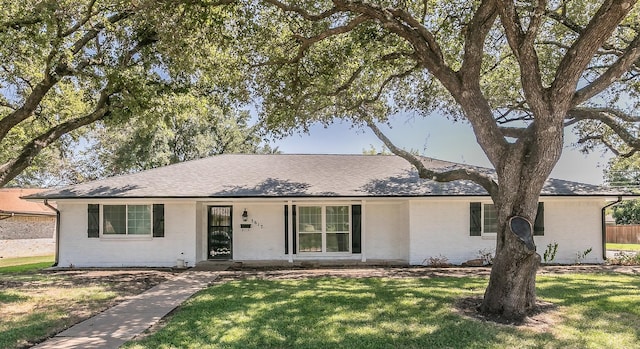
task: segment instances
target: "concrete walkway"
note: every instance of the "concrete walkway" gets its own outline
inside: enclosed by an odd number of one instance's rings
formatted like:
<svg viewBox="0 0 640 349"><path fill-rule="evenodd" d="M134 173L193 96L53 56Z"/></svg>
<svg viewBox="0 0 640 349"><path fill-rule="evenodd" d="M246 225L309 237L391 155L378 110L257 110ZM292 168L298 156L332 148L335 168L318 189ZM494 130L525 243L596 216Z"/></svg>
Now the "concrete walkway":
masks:
<svg viewBox="0 0 640 349"><path fill-rule="evenodd" d="M206 272L188 271L181 274L176 278L166 281L89 319L75 325L33 348L46 349L91 348L117 348L141 333L156 323L162 318L198 291L206 287L217 277L216 273Z"/></svg>

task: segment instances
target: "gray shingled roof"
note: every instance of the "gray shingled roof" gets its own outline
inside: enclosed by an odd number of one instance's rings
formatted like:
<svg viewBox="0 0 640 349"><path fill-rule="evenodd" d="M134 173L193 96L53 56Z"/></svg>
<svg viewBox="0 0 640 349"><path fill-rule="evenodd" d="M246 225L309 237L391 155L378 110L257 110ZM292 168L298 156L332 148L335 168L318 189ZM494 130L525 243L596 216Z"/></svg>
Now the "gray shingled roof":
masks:
<svg viewBox="0 0 640 349"><path fill-rule="evenodd" d="M191 161L128 175L118 176L53 190L29 196L30 199L112 198L202 198L289 197L398 197L443 196L486 196L487 192L480 186L470 181L442 183L420 179L415 169L405 160L396 156L348 155L257 155L229 154ZM596 186L555 179L549 179L541 195L564 196L613 196L630 194ZM444 169L469 166L424 157L424 162L429 168ZM477 170L492 173L491 169L472 167Z"/></svg>

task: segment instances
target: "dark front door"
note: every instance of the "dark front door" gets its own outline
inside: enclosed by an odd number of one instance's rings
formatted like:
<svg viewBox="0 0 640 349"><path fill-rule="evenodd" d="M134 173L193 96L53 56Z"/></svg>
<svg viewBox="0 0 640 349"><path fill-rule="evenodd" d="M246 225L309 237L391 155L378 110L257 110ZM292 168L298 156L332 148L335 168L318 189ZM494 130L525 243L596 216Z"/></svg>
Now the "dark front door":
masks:
<svg viewBox="0 0 640 349"><path fill-rule="evenodd" d="M216 259L228 260L232 259L232 206L208 206L208 243L209 259Z"/></svg>

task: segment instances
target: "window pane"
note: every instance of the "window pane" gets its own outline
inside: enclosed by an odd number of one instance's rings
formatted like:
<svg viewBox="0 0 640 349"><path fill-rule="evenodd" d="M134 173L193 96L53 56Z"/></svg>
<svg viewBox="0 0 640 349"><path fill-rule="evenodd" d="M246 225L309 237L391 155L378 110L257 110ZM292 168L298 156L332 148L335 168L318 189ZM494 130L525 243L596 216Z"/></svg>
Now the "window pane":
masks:
<svg viewBox="0 0 640 349"><path fill-rule="evenodd" d="M210 226L227 227L231 226L231 207L211 207L210 210L211 217Z"/></svg>
<svg viewBox="0 0 640 349"><path fill-rule="evenodd" d="M326 206L326 225L327 223L326 232L349 232L349 206Z"/></svg>
<svg viewBox="0 0 640 349"><path fill-rule="evenodd" d="M103 205L103 234L126 234L126 205Z"/></svg>
<svg viewBox="0 0 640 349"><path fill-rule="evenodd" d="M133 235L147 235L151 234L151 205L128 205L128 234Z"/></svg>
<svg viewBox="0 0 640 349"><path fill-rule="evenodd" d="M327 252L349 252L349 233L326 233L327 245Z"/></svg>
<svg viewBox="0 0 640 349"><path fill-rule="evenodd" d="M322 252L322 233L300 233L299 236L299 252Z"/></svg>
<svg viewBox="0 0 640 349"><path fill-rule="evenodd" d="M497 213L493 204L484 204L484 233L497 233Z"/></svg>
<svg viewBox="0 0 640 349"><path fill-rule="evenodd" d="M322 232L322 224L321 207L299 207L299 232Z"/></svg>

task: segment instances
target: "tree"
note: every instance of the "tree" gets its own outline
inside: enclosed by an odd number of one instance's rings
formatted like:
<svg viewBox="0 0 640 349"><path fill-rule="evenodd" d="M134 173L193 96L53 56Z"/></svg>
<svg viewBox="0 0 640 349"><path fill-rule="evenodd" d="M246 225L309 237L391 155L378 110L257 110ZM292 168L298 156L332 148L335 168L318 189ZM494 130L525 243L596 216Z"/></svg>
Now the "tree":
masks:
<svg viewBox="0 0 640 349"><path fill-rule="evenodd" d="M150 169L180 162L226 153L278 153L278 148L272 148L263 142L264 133L260 124L250 125L251 118L248 112L240 112L232 110L224 110L212 103L208 97L197 97L192 94L182 95L167 94L155 101L147 102L148 108L137 115L123 122L118 121L104 120L90 129L77 141L63 147L53 146L46 149L32 164L7 185L45 187L67 185Z"/></svg>
<svg viewBox="0 0 640 349"><path fill-rule="evenodd" d="M481 312L496 314L509 319L520 319L536 306L535 275L540 259L533 246L523 243L508 227L508 220L516 215L530 222L534 220L541 189L562 153L564 128L581 123L597 124L635 145L637 134L628 127L639 120L624 113L613 113L607 105L609 97L636 98L621 95L625 88L639 83L637 62L640 57L639 10L635 0L528 2L500 0L458 1L304 1L264 0L261 7L248 6L247 10L257 24L251 30L270 40L258 40L253 37L246 44L255 47L250 55L259 76L257 91L264 100L262 114L269 127L285 134L298 129L306 130L312 122L330 123L335 118L349 119L358 125L366 125L382 140L386 147L415 166L421 177L438 181L471 180L481 185L490 194L498 213L498 229L495 260L481 307ZM438 173L427 169L418 157L397 147L376 126L401 111L428 114L439 110L454 119L468 122L474 130L477 141L495 168L495 176L461 167Z"/></svg>
<svg viewBox="0 0 640 349"><path fill-rule="evenodd" d="M640 183L640 154L636 153L627 157L623 156L619 156L612 158L609 162L608 167L605 171L605 178L608 184L613 187L621 187L636 192ZM610 208L612 215L615 220L616 224L640 224L640 200L627 200L615 205Z"/></svg>
<svg viewBox="0 0 640 349"><path fill-rule="evenodd" d="M94 177L103 177L134 172L224 153L272 153L278 151L264 144L259 124L250 126L250 115L246 112L224 111L214 105L210 105L205 98L195 98L191 96L177 96L167 101L172 104L183 104L178 113L166 111L166 102L151 108L139 116L133 118L121 125L100 130L97 136L98 141L88 149L87 153L92 154L93 162L100 164L101 173L97 173ZM160 119L154 115L161 115Z"/></svg>
<svg viewBox="0 0 640 349"><path fill-rule="evenodd" d="M4 185L34 163L45 148L56 142L62 151L77 138L82 127L107 119L112 124L121 123L149 108L148 104L173 93L183 94L194 90L221 103L230 100L241 100L244 93L242 70L237 68L238 58L228 54L225 44L226 30L221 25L234 9L231 0L207 1L176 0L154 1L85 0L81 2L62 0L0 1L0 187Z"/></svg>

